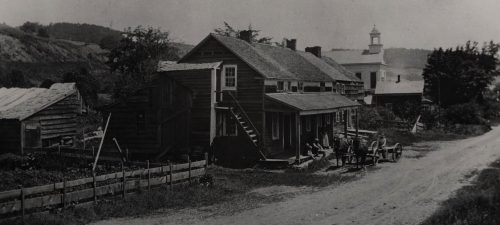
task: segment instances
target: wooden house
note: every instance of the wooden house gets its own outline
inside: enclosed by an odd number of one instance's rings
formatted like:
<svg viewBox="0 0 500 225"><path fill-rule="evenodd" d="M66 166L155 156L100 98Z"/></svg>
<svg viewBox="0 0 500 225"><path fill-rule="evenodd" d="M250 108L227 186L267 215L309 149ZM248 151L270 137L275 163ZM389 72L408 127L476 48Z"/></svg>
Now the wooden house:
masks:
<svg viewBox="0 0 500 225"><path fill-rule="evenodd" d="M168 155L188 153L190 140L191 128L191 120L193 104L192 99L192 92L182 84L166 76L156 78L148 85L142 88L124 100L101 108L101 112L112 113L106 134L103 151L117 151L116 143L112 138L116 139L121 148L126 149L129 153L129 157L136 159L148 158L149 159L160 158Z"/></svg>
<svg viewBox="0 0 500 225"><path fill-rule="evenodd" d="M22 153L24 148L33 148L48 147L61 144L66 145L74 145L75 141L75 136L78 129L76 120L77 115L81 113L83 106L83 101L74 83L55 83L49 89L41 88L0 88L0 153L9 152L18 153Z"/></svg>
<svg viewBox="0 0 500 225"><path fill-rule="evenodd" d="M304 52L296 49L294 40L287 42L287 48L252 42L248 32L241 32L241 39L210 34L176 64L160 63L159 76L172 78L191 90L193 94L191 133L190 139L193 146L213 149L217 158L235 162L242 161L254 161L258 159L265 159L284 154L296 155L297 160L305 142L315 138L320 138L325 131L331 139L335 130L345 132L348 126L353 126L358 106L357 102L363 94L363 82L334 62L328 61L315 53L318 48L309 48ZM192 69L198 67L205 68L205 65L214 65L210 71Z"/></svg>
<svg viewBox="0 0 500 225"><path fill-rule="evenodd" d="M385 107L392 110L394 106L407 102L411 102L415 104L420 105L423 99L424 81L414 81L402 80L398 74L397 81L392 81L380 82L378 83L373 96L372 103L376 106L380 106Z"/></svg>

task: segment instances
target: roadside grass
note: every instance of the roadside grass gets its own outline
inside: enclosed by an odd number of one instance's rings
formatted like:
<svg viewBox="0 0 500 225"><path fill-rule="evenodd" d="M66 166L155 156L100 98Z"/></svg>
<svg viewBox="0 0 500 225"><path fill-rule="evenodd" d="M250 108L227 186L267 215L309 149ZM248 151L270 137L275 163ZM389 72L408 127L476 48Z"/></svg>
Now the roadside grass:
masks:
<svg viewBox="0 0 500 225"><path fill-rule="evenodd" d="M488 167L480 172L479 173L476 179L471 185L461 188L454 197L444 202L438 210L420 225L438 225L442 224L451 225L479 224L486 225L496 225L500 224L500 160L497 160Z"/></svg>
<svg viewBox="0 0 500 225"><path fill-rule="evenodd" d="M491 130L490 126L480 125L454 125L456 126L449 127L445 129L437 129L425 130L421 132L414 134L409 131L405 131L394 129L386 128L378 130L385 135L388 140L388 143L391 144L398 142L406 146L408 146L418 142L431 141L448 141L467 138L481 135Z"/></svg>
<svg viewBox="0 0 500 225"><path fill-rule="evenodd" d="M63 225L83 224L114 217L132 217L151 214L161 209L165 211L221 204L219 207L231 212L256 207L261 204L282 200L283 196L266 196L251 191L257 188L270 186L319 187L324 187L334 184L338 184L355 179L355 175L332 175L305 174L301 172L288 172L276 173L251 169L243 170L237 170L214 167L209 169L209 173L213 176L214 182L213 186L202 186L197 181L190 185L176 186L172 192L165 186L153 189L149 193L145 190L136 194L126 196L124 200L119 197L99 200L98 204L81 207L71 207L62 212L58 211L50 213L36 214L27 217L26 224L31 225ZM8 224L19 225L23 223L19 219L0 222L1 225Z"/></svg>

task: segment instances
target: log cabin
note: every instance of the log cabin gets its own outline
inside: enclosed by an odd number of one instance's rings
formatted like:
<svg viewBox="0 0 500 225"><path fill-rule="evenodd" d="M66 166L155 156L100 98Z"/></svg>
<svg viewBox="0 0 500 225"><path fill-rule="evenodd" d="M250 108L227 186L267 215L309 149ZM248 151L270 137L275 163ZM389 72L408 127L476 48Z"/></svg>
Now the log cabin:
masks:
<svg viewBox="0 0 500 225"><path fill-rule="evenodd" d="M61 144L65 145L74 146L75 142L75 137L78 129L77 124L77 115L81 113L84 106L82 98L74 83L55 83L49 88L0 88L0 153L10 152L20 154L26 148L35 148L48 147Z"/></svg>
<svg viewBox="0 0 500 225"><path fill-rule="evenodd" d="M251 42L251 31L242 31L239 38L227 37L211 33L175 64L168 62L160 62L158 72L160 77L172 78L192 91L193 102L190 139L193 147L212 150L218 160L236 163L266 160L284 155L292 155L299 161L301 152L306 141L321 137L324 132L331 138L334 132L347 132L347 126L354 126L355 116L360 105L358 101L363 99L363 82L333 60L321 56L321 48L317 46L308 48L304 51L296 50L296 39L288 40L285 47ZM196 69L210 67L210 72Z"/></svg>

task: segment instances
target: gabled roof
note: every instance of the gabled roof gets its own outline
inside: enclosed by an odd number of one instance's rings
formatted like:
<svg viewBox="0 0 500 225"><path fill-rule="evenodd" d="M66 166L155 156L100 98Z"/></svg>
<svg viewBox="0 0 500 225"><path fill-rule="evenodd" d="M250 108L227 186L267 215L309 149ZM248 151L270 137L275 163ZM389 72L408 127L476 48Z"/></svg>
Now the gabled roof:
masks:
<svg viewBox="0 0 500 225"><path fill-rule="evenodd" d="M376 86L375 93L375 95L402 94L421 94L423 93L424 85L424 81L412 81L402 80L402 81L398 83L394 82L378 82Z"/></svg>
<svg viewBox="0 0 500 225"><path fill-rule="evenodd" d="M304 115L313 112L319 112L317 113L328 111L335 110L339 108L359 106L360 104L342 95L330 92L321 92L317 93L269 93L265 96L269 99L285 105L294 109L301 112L300 113Z"/></svg>
<svg viewBox="0 0 500 225"><path fill-rule="evenodd" d="M386 64L383 57L384 53L383 49L379 54L371 54L366 50L334 50L332 51L321 52L323 56L330 57L338 63L343 65L348 64Z"/></svg>
<svg viewBox="0 0 500 225"><path fill-rule="evenodd" d="M350 79L337 69L330 66L325 62L321 60L313 58L312 54L299 51L294 51L290 49L266 44L254 43L249 43L241 39L214 34L210 34L202 41L190 52L183 57L180 61L181 63L200 48L208 39L213 38L246 63L252 68L266 78L271 79L298 80L307 81L319 81L330 82L334 80L345 80L350 81Z"/></svg>
<svg viewBox="0 0 500 225"><path fill-rule="evenodd" d="M177 62L173 61L159 61L157 71L160 72L174 71L187 70L196 70L209 69L213 69L219 67L222 62L202 63L182 63L178 64Z"/></svg>
<svg viewBox="0 0 500 225"><path fill-rule="evenodd" d="M77 91L75 83L54 83L49 89L41 88L0 88L0 119L16 119L23 120L53 104L69 96Z"/></svg>
<svg viewBox="0 0 500 225"><path fill-rule="evenodd" d="M342 72L344 75L350 79L351 79L351 81L363 83L364 82L354 75L354 73L348 70L343 66L341 65L331 58L326 56L322 56L322 59L331 66Z"/></svg>

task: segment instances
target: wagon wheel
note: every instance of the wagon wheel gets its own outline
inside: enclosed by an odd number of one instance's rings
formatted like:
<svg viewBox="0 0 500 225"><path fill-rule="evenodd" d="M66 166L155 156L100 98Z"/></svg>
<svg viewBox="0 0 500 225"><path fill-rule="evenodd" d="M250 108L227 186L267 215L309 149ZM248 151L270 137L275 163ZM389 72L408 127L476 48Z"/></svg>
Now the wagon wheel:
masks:
<svg viewBox="0 0 500 225"><path fill-rule="evenodd" d="M399 143L397 143L394 147L394 149L392 151L392 158L394 162L396 162L401 158L403 150L403 146Z"/></svg>
<svg viewBox="0 0 500 225"><path fill-rule="evenodd" d="M375 166L378 162L379 157L378 154L379 154L378 150L377 141L373 141L370 146L370 149L372 153L371 158L372 156L372 165L374 165Z"/></svg>

